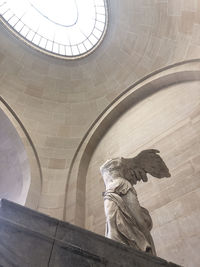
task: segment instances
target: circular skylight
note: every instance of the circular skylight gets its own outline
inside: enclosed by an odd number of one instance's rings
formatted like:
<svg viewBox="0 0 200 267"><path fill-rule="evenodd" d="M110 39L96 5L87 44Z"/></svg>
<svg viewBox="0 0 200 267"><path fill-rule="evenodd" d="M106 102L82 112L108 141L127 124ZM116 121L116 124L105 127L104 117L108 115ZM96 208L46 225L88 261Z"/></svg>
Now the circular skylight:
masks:
<svg viewBox="0 0 200 267"><path fill-rule="evenodd" d="M73 58L85 56L96 48L103 38L107 27L107 9L106 0L23 0L0 0L0 9L1 21L15 33L29 44L39 50L49 54L63 58Z"/></svg>

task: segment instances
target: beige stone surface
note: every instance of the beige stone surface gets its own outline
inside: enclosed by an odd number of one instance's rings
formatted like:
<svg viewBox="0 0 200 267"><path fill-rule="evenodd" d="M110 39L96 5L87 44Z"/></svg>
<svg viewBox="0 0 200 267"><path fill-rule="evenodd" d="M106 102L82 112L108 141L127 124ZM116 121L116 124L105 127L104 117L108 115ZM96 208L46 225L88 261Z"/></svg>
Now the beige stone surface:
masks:
<svg viewBox="0 0 200 267"><path fill-rule="evenodd" d="M76 158L74 166L78 168L73 173L73 177L68 180L68 172L71 168L71 161L80 142L90 126L104 109L120 94L130 86L140 79L156 70L181 61L199 58L200 52L200 0L150 0L146 1L118 0L109 0L109 25L105 39L95 52L84 59L73 61L58 60L44 55L31 49L15 38L1 26L0 31L0 94L14 111L26 129L37 151L42 170L41 174L43 179L42 194L40 194L39 185L40 176L33 152L30 147L29 160L31 168L31 194L29 194L28 205L36 209L40 199L39 210L54 217L63 218L75 223L84 224L84 197L85 180L78 181L77 177L80 172L78 162L81 158ZM120 137L117 129L112 138L119 141L106 152L106 159L119 152L128 153L129 145L121 147L121 143L128 138L134 137L133 144L154 145L166 153L166 157L174 171L176 166L184 166L190 174L193 169L197 175L199 169L198 158L198 148L200 126L198 108L192 104L199 99L197 86L188 97L188 86L171 91L165 96L160 95L161 99L166 105L166 109L162 109L163 104L159 101L154 104L151 99L143 101L142 109L136 107L134 121L136 125L142 123L141 117L147 116L148 120L142 130L137 127L133 127L127 136ZM89 214L87 221L87 227L95 231L103 231L103 211L99 208L100 198L96 198L97 192L92 191L93 185L87 182L87 190L91 191L87 198L92 200L93 208L87 207ZM150 209L160 206L179 193L168 190L165 196L152 199ZM198 185L198 179L194 178L194 184L189 187L181 187L181 193L191 192ZM83 159L86 163L91 156L92 150L88 150ZM130 125L128 117L123 131L129 131ZM98 177L96 181L100 191L103 190L101 181ZM190 240L191 246L198 243L196 237ZM65 193L65 184L71 186L66 197ZM182 104L177 105L176 101L181 95ZM157 184L151 186L159 190L163 187ZM151 122L154 118L157 123L153 128ZM170 139L165 135L166 125ZM173 120L162 121L165 116ZM186 165L184 161L186 156L189 160ZM156 132L160 133L159 137L155 137ZM77 191L82 198L77 198ZM189 75L186 69L185 78ZM103 135L100 130L99 139ZM29 142L23 138L24 144ZM178 255L171 249L173 255ZM141 195L145 202L145 197Z"/></svg>
<svg viewBox="0 0 200 267"><path fill-rule="evenodd" d="M197 127L194 121L198 121L200 107L199 104L200 97L199 82L190 82L188 83L182 83L168 87L146 99L130 109L117 120L106 133L100 142L91 158L87 174L86 183L86 228L100 234L104 234L105 228L105 217L103 213L103 199L101 194L105 189L99 170L99 166L107 159L119 156L130 157L135 155L140 151L144 149L154 148L161 151L161 155L169 168L172 177L160 180L149 176L149 182L136 184L136 188L140 204L149 210L154 224L152 233L155 243L158 256L171 260L184 266L199 266L195 264L199 261L198 245L191 250L192 242L196 242L200 237L198 227L198 217L200 216L199 195L200 182L199 177L200 174L198 161L200 153L199 132ZM190 253L194 256L191 261ZM182 243L186 244L183 249Z"/></svg>
<svg viewBox="0 0 200 267"><path fill-rule="evenodd" d="M38 152L42 167L43 174L45 181L51 176L55 177L54 170L62 170L62 175L66 181L68 167L75 151L80 141L87 129L99 114L116 96L141 77L159 68L178 61L199 57L199 26L200 8L199 1L187 1L183 0L175 1L153 1L109 0L109 25L107 34L101 46L92 54L84 59L70 62L54 59L39 53L24 45L1 28L0 33L0 84L0 94L14 110L24 124L31 137ZM56 191L47 197L59 196L60 192ZM47 201L45 208L49 209ZM60 208L65 207L63 202ZM47 169L50 174L46 176ZM45 188L42 192L48 192Z"/></svg>
<svg viewBox="0 0 200 267"><path fill-rule="evenodd" d="M18 197L14 194L9 196L9 199L17 202L17 203L25 205L33 209L37 209L39 205L42 183L42 176L41 167L37 152L33 143L30 137L23 124L18 117L13 109L0 97L0 104L1 112L3 112L8 121L10 120L11 127L6 128L6 123L4 123L4 120L1 121L2 125L0 128L1 135L4 140L2 145L4 146L8 152L10 148L10 157L1 150L2 158L8 163L4 163L1 169L2 178L0 179L3 183L4 179L8 181L11 180L12 182L9 189L6 190L1 197L5 197L13 189L17 187L22 187L17 193ZM8 142L8 146L5 146L5 140L9 141ZM7 174L4 172L7 167ZM20 168L21 174L19 175L19 170ZM9 143L12 144L9 147Z"/></svg>
<svg viewBox="0 0 200 267"><path fill-rule="evenodd" d="M2 109L0 108L0 160L0 198L6 198L10 200L19 203L17 204L25 205L31 181L31 176L30 167L27 154L25 148L21 139L19 135L14 126Z"/></svg>

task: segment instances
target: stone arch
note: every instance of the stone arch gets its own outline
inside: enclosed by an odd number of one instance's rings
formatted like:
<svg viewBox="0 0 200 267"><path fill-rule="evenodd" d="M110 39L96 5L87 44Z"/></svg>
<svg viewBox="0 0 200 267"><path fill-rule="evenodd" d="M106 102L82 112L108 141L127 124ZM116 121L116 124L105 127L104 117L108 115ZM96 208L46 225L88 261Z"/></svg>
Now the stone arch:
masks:
<svg viewBox="0 0 200 267"><path fill-rule="evenodd" d="M180 83L185 83L191 81L196 81L200 80L200 69L199 67L200 59L177 63L161 69L146 76L132 85L121 94L105 109L90 127L82 140L75 154L70 167L66 189L66 195L64 219L80 226L84 227L85 217L85 188L87 171L89 163L93 153L99 142L111 125L113 125L118 118L127 110L146 98L167 87L168 86Z"/></svg>
<svg viewBox="0 0 200 267"><path fill-rule="evenodd" d="M19 195L12 199L12 197L8 196L9 199L18 203L26 206L33 209L37 209L38 208L41 191L42 185L42 173L39 158L37 152L29 134L28 133L23 124L17 115L14 111L4 99L0 96L0 107L1 117L4 121L7 126L8 137L7 141L7 145L11 146L14 145L15 147L15 152L13 149L11 152L15 158L19 158L16 161L17 166L10 165L12 172L16 171L17 172L16 168L18 168L18 183L21 183L21 189L19 185L15 193ZM9 135L14 136L15 143L12 144L14 141L9 138ZM1 134L6 134L6 128L5 131ZM1 137L6 140L5 136ZM10 193L12 194L12 189ZM2 197L7 197L6 195Z"/></svg>

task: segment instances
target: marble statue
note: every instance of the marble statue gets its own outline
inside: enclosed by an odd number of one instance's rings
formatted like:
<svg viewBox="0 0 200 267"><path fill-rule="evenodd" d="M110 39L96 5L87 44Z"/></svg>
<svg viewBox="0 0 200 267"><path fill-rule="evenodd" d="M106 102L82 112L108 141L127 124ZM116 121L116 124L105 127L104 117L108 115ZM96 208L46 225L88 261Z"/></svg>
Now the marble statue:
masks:
<svg viewBox="0 0 200 267"><path fill-rule="evenodd" d="M108 160L101 166L100 170L107 190L103 193L104 197L104 206L106 218L106 231L105 236L139 250L156 255L155 247L153 241L150 231L152 228L152 221L148 211L145 208L141 207L138 200L136 191L133 186L139 181L148 182L147 173L157 178L171 177L169 171L162 158L158 155L159 151L154 149L150 149L143 151L133 158L125 158L121 157Z"/></svg>

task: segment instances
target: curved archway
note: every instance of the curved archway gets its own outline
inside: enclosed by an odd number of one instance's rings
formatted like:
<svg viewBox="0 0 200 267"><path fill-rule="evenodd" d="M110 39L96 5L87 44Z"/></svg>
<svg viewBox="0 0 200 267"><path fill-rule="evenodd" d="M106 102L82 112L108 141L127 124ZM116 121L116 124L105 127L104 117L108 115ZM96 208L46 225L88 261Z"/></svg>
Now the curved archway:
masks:
<svg viewBox="0 0 200 267"><path fill-rule="evenodd" d="M3 167L1 164L2 170L1 177L2 187L1 194L0 198L7 198L18 203L26 206L33 209L37 209L41 193L42 183L42 175L40 163L37 153L31 138L20 120L16 114L4 99L0 96L0 113L1 125L0 129L2 141L0 145L1 150L7 153L2 153L2 163L4 162ZM5 193L7 190L7 194Z"/></svg>
<svg viewBox="0 0 200 267"><path fill-rule="evenodd" d="M142 100L171 85L191 81L200 80L200 71L199 67L200 59L192 60L191 61L181 62L167 67L152 73L137 82L127 89L114 100L95 121L90 128L82 140L73 158L68 177L66 192L65 213L63 218L84 228L85 216L85 181L89 162L94 151L99 142L105 133L126 110L142 101Z"/></svg>
<svg viewBox="0 0 200 267"><path fill-rule="evenodd" d="M30 185L30 170L28 162L27 154L26 154L24 146L17 132L12 124L4 112L0 108L0 171L0 198L5 198L20 204L24 205L26 201L27 196Z"/></svg>
<svg viewBox="0 0 200 267"><path fill-rule="evenodd" d="M104 188L98 168L104 161L111 157L122 156L128 157L144 149L151 148L161 149L162 155L172 174L172 179L167 181L153 180L146 184L137 185L137 190L140 203L150 211L154 222L153 235L159 256L185 266L189 263L196 264L199 260L198 248L193 249L193 245L199 241L197 222L200 213L199 204L200 197L199 168L200 145L199 138L199 129L200 70L199 66L200 60L195 60L177 64L152 74L130 87L114 101L94 123L85 136L74 158L68 182L66 209L66 219L76 224L103 235L103 230L105 221L101 193ZM167 121L156 121L150 113L156 114L157 111L166 114L162 117ZM140 116L140 112L151 120L146 121ZM138 141L132 142L133 136ZM146 138L149 132L151 138ZM136 124L129 122L133 119ZM130 124L130 131L126 128ZM148 107L146 111L143 105ZM135 113L139 119L135 119ZM158 114L157 118L163 118ZM158 110L156 105L161 106ZM134 151L131 150L131 143ZM172 108L177 104L177 108ZM107 153L110 148L111 152Z"/></svg>

